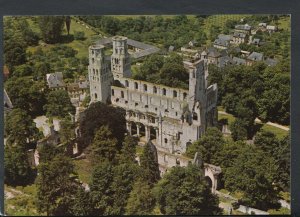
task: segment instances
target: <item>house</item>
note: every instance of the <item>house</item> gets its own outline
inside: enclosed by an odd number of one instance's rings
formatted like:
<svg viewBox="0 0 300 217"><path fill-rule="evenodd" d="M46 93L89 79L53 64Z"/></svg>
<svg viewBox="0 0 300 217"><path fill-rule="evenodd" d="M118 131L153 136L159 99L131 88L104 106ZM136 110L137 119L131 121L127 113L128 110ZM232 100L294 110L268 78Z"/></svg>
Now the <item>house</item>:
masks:
<svg viewBox="0 0 300 217"><path fill-rule="evenodd" d="M170 45L168 49L168 52L173 52L175 48L174 46Z"/></svg>
<svg viewBox="0 0 300 217"><path fill-rule="evenodd" d="M216 40L214 41L213 45L215 48L222 49L227 49L229 47L231 38L233 38L229 35L226 35L220 34Z"/></svg>
<svg viewBox="0 0 300 217"><path fill-rule="evenodd" d="M270 58L267 58L264 62L266 65L271 66L276 66L278 62L278 60Z"/></svg>
<svg viewBox="0 0 300 217"><path fill-rule="evenodd" d="M208 48L207 56L208 62L208 64L216 64L216 66L219 62L219 58L221 57L220 51L219 53L218 51L215 47L212 47Z"/></svg>
<svg viewBox="0 0 300 217"><path fill-rule="evenodd" d="M191 41L187 44L191 47L193 47L197 45L198 44L196 40L193 40Z"/></svg>
<svg viewBox="0 0 300 217"><path fill-rule="evenodd" d="M260 40L261 39L255 38L249 43L256 46L257 46L257 47L261 45Z"/></svg>
<svg viewBox="0 0 300 217"><path fill-rule="evenodd" d="M63 80L63 76L62 72L54 72L56 73L52 73L46 74L46 78L48 86L51 89L65 89L66 86L64 81Z"/></svg>
<svg viewBox="0 0 300 217"><path fill-rule="evenodd" d="M218 64L217 66L221 68L229 65L233 65L234 63L231 57L227 56L221 56L219 59Z"/></svg>
<svg viewBox="0 0 300 217"><path fill-rule="evenodd" d="M235 57L233 57L233 61L235 65L246 65L246 60L241 58Z"/></svg>
<svg viewBox="0 0 300 217"><path fill-rule="evenodd" d="M261 61L263 61L263 54L261 53L256 52L252 52L248 57L246 63L247 61L247 65L251 66L254 62Z"/></svg>
<svg viewBox="0 0 300 217"><path fill-rule="evenodd" d="M246 43L248 38L247 34L242 32L235 31L232 37L231 43L236 44Z"/></svg>
<svg viewBox="0 0 300 217"><path fill-rule="evenodd" d="M251 32L251 26L247 24L243 24L245 25L236 25L235 27L235 31L247 34L250 34Z"/></svg>
<svg viewBox="0 0 300 217"><path fill-rule="evenodd" d="M267 23L260 23L257 25L261 28L266 28L267 27Z"/></svg>
<svg viewBox="0 0 300 217"><path fill-rule="evenodd" d="M277 31L278 30L277 26L270 25L269 24L266 28L269 33L273 33Z"/></svg>
<svg viewBox="0 0 300 217"><path fill-rule="evenodd" d="M81 103L85 98L87 94L87 90L89 89L89 85L88 81L84 80L80 80L77 82L72 83L67 86L67 90L71 101L74 106L76 107L80 106Z"/></svg>

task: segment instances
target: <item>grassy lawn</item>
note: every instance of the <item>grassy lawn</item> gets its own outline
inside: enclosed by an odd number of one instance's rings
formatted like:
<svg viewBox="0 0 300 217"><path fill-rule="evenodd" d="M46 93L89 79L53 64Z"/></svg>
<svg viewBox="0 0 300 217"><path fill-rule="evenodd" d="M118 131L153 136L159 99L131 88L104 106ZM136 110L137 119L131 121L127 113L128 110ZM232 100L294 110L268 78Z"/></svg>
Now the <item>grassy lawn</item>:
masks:
<svg viewBox="0 0 300 217"><path fill-rule="evenodd" d="M5 198L5 214L11 216L35 216L46 215L44 214L38 213L37 209L36 208L36 198L37 190L35 184L24 187L18 186L15 188L10 187L5 185L5 191L9 192L10 195L14 195L10 198L11 199Z"/></svg>
<svg viewBox="0 0 300 217"><path fill-rule="evenodd" d="M124 20L128 18L132 18L135 19L141 16L152 17L158 16L156 15L111 15L111 16L116 18L120 20ZM165 19L169 18L173 18L178 15L160 15ZM194 15L187 15L186 14L187 18L192 19L196 16Z"/></svg>
<svg viewBox="0 0 300 217"><path fill-rule="evenodd" d="M82 159L76 160L75 158L74 162L75 166L75 170L78 174L80 181L84 182L89 184L91 182L92 172L92 166L90 161L86 159Z"/></svg>
<svg viewBox="0 0 300 217"><path fill-rule="evenodd" d="M261 129L272 132L273 133L279 138L281 139L282 138L288 135L288 131L283 130L279 128L269 125L265 124L264 124L263 125L261 128ZM218 120L225 119L229 120L228 121L228 124L231 124L235 119L235 117L233 115L229 114L218 114ZM219 110L219 107L218 108Z"/></svg>
<svg viewBox="0 0 300 217"><path fill-rule="evenodd" d="M281 19L277 22L279 23L278 28L280 29L289 30L290 32L291 26L291 22L290 17L286 17L282 18L279 18Z"/></svg>
<svg viewBox="0 0 300 217"><path fill-rule="evenodd" d="M71 22L70 31L70 35L74 35L75 32L84 32L85 36L85 40L74 40L70 42L62 43L60 43L68 46L72 48L78 52L76 56L78 58L87 57L88 55L88 46L90 46L95 40L100 39L100 35L99 37L96 32L95 32L91 29L89 29L82 25L77 23L75 19L72 19ZM46 51L57 45L47 44L44 46L40 45L36 46L32 46L28 47L27 51L33 52L37 50L39 47L43 49L42 50ZM38 25L39 24L34 21L33 17L29 17L26 19L30 26L34 32L40 33L40 31ZM67 34L66 26L64 26L63 33L64 36L68 35Z"/></svg>

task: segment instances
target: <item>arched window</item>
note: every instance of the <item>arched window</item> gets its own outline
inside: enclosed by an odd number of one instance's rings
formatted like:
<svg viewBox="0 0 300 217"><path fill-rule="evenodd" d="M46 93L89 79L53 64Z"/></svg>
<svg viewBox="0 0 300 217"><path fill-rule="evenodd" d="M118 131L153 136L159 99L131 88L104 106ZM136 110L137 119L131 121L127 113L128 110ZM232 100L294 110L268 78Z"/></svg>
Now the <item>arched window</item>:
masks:
<svg viewBox="0 0 300 217"><path fill-rule="evenodd" d="M125 86L128 87L129 87L129 83L128 80L125 80Z"/></svg>
<svg viewBox="0 0 300 217"><path fill-rule="evenodd" d="M177 91L175 90L173 90L173 97L176 98L177 96Z"/></svg>
<svg viewBox="0 0 300 217"><path fill-rule="evenodd" d="M183 98L186 99L187 97L187 93L185 91L183 94Z"/></svg>
<svg viewBox="0 0 300 217"><path fill-rule="evenodd" d="M125 92L121 91L121 98L124 98L124 93Z"/></svg>
<svg viewBox="0 0 300 217"><path fill-rule="evenodd" d="M163 90L162 89L163 92L164 97L166 94L166 89L164 87Z"/></svg>
<svg viewBox="0 0 300 217"><path fill-rule="evenodd" d="M95 93L94 97L95 95L95 99L97 99L97 93Z"/></svg>
<svg viewBox="0 0 300 217"><path fill-rule="evenodd" d="M136 81L134 84L135 86L136 91L138 88L138 83Z"/></svg>
<svg viewBox="0 0 300 217"><path fill-rule="evenodd" d="M145 92L147 92L147 85L145 84L143 85L144 91Z"/></svg>
<svg viewBox="0 0 300 217"><path fill-rule="evenodd" d="M198 120L198 116L197 113L194 112L193 115L193 120Z"/></svg>
<svg viewBox="0 0 300 217"><path fill-rule="evenodd" d="M93 57L92 59L92 63L96 62L95 61Z"/></svg>
<svg viewBox="0 0 300 217"><path fill-rule="evenodd" d="M168 157L166 153L164 156L164 162L168 163Z"/></svg>
<svg viewBox="0 0 300 217"><path fill-rule="evenodd" d="M164 140L165 144L169 143L168 142L168 139L166 137Z"/></svg>
<svg viewBox="0 0 300 217"><path fill-rule="evenodd" d="M153 88L153 93L156 94L157 92L157 87L155 85Z"/></svg>
<svg viewBox="0 0 300 217"><path fill-rule="evenodd" d="M112 96L114 96L114 89L112 89Z"/></svg>

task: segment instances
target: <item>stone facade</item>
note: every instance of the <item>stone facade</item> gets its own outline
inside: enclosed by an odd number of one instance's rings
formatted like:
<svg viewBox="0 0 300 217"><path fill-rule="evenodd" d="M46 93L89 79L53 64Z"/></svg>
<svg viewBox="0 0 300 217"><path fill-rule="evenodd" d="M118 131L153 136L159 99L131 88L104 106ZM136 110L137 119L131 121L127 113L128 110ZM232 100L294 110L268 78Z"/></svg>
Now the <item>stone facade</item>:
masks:
<svg viewBox="0 0 300 217"><path fill-rule="evenodd" d="M208 87L206 79L208 74L207 59L201 59L193 63L185 62L184 65L189 75L189 89L175 88L132 79L130 68L130 58L128 53L127 38L125 37L116 36L112 38L113 44L113 53L111 57L111 69L108 68L109 63L105 62L104 46L100 45L94 45L89 47L89 75L91 102L100 101L104 103L111 102L113 106L124 108L126 112L127 129L129 134L139 137L141 141L146 142L151 141L156 146L158 154L158 160L161 172L165 172L167 168L177 165L186 166L188 162L182 155L186 150L187 146L202 136L208 126L216 125L217 119L217 85L215 84Z"/></svg>

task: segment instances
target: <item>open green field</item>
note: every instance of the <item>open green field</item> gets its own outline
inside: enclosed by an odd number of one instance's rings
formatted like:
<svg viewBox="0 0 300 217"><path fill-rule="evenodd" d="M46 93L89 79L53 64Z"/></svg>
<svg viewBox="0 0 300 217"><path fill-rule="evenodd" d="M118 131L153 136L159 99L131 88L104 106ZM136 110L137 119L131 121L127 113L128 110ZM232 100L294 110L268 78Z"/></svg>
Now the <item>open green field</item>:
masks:
<svg viewBox="0 0 300 217"><path fill-rule="evenodd" d="M108 15L114 17L120 20L123 20L128 18L132 18L134 19L140 17L140 16L153 17L158 16L156 15ZM164 19L176 17L174 16L178 16L176 15L161 15ZM194 15L187 15L186 14L187 18L192 19L196 16Z"/></svg>
<svg viewBox="0 0 300 217"><path fill-rule="evenodd" d="M60 43L72 48L78 52L76 56L78 58L88 57L88 47L96 40L101 38L99 35L90 28L86 28L86 27L76 22L76 20L72 18L71 21L70 31L70 35L74 35L75 32L84 32L85 38L84 40L73 40L70 42ZM28 47L27 51L33 52L37 50L38 48L42 48L42 50L46 51L50 49L56 45L48 44L43 44L45 45L32 46ZM30 26L35 32L40 33L39 29L38 24L33 17L29 17L26 19ZM66 37L67 33L66 26L64 26L63 33Z"/></svg>
<svg viewBox="0 0 300 217"><path fill-rule="evenodd" d="M261 126L261 129L272 132L273 133L279 138L282 138L288 135L288 131L286 131L282 129L266 124L263 124L262 128ZM228 121L228 124L231 124L235 119L235 117L233 115L229 114L218 114L218 120L225 119L229 120ZM261 125L258 123L257 123L257 124Z"/></svg>
<svg viewBox="0 0 300 217"><path fill-rule="evenodd" d="M92 169L91 162L89 160L85 159L78 159L80 160L74 159L75 169L75 170L78 174L80 182L81 181L88 184L91 182L92 173Z"/></svg>
<svg viewBox="0 0 300 217"><path fill-rule="evenodd" d="M5 185L5 191L7 196L5 199L5 214L10 216L14 215L15 216L40 216L41 214L37 212L36 205L36 198L37 190L35 184L24 187L18 186L15 188Z"/></svg>

